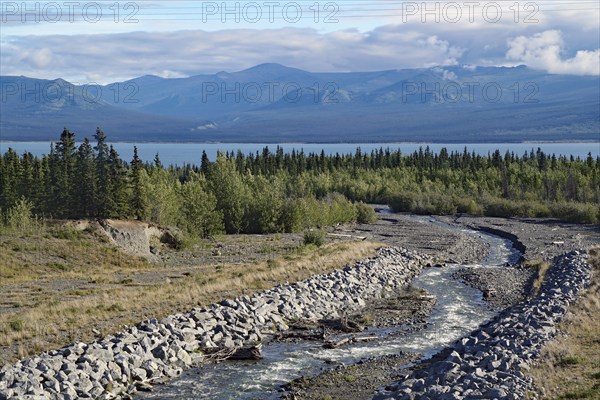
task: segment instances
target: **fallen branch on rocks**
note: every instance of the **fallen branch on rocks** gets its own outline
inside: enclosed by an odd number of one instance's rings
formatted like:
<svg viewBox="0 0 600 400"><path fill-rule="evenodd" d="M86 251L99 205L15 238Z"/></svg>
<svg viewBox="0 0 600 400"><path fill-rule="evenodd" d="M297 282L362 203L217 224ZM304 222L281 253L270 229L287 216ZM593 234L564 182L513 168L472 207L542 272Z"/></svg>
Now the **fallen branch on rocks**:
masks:
<svg viewBox="0 0 600 400"><path fill-rule="evenodd" d="M226 348L205 349L206 353L204 358L206 362L212 362L217 363L226 360L232 356L236 350L236 348L230 348L224 347Z"/></svg>
<svg viewBox="0 0 600 400"><path fill-rule="evenodd" d="M350 338L345 338L341 340L336 342L327 342L323 347L331 349L334 349L340 347L345 344L347 344L350 342Z"/></svg>
<svg viewBox="0 0 600 400"><path fill-rule="evenodd" d="M324 347L330 349L335 349L340 347L344 345L355 343L369 341L378 339L377 338L377 336L368 336L366 337L353 337L345 338L336 342L334 342L330 341L325 344Z"/></svg>
<svg viewBox="0 0 600 400"><path fill-rule="evenodd" d="M293 331L295 330L279 333L273 338L276 340L296 339L309 340L325 340L325 330L323 326L322 329L318 330L311 328L311 330L303 331ZM297 328L290 327L290 329L295 329Z"/></svg>
<svg viewBox="0 0 600 400"><path fill-rule="evenodd" d="M258 344L258 345L240 348L235 351L229 358L229 360L259 360L263 358L262 353L262 344Z"/></svg>
<svg viewBox="0 0 600 400"><path fill-rule="evenodd" d="M262 359L262 344L243 347L239 347L211 349L206 349L207 354L205 356L205 361L216 362L220 362L226 360L258 360Z"/></svg>
<svg viewBox="0 0 600 400"><path fill-rule="evenodd" d="M341 234L329 233L326 235L336 237L340 237L352 239L363 240L363 241L367 239L365 236L358 236L346 234Z"/></svg>
<svg viewBox="0 0 600 400"><path fill-rule="evenodd" d="M358 323L348 319L345 315L344 317L336 319L327 320L323 320L319 321L322 325L328 328L346 333L359 332L365 329Z"/></svg>
<svg viewBox="0 0 600 400"><path fill-rule="evenodd" d="M288 325L290 330L313 330L317 328L317 324L316 323L304 321L304 322L289 323Z"/></svg>

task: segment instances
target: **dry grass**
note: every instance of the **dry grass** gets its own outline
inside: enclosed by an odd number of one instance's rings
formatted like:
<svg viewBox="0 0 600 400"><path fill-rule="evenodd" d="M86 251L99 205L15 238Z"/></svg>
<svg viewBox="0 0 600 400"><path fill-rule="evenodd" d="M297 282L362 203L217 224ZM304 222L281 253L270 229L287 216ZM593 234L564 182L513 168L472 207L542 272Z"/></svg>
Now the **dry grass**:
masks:
<svg viewBox="0 0 600 400"><path fill-rule="evenodd" d="M4 234L0 233L0 249L2 256L0 260L0 280L1 284L30 282L60 277L65 279L88 278L94 273L105 274L119 273L153 268L154 266L142 258L129 256L110 245L106 244L106 238L92 233L80 232L72 230L55 228L42 230L39 234L24 235Z"/></svg>
<svg viewBox="0 0 600 400"><path fill-rule="evenodd" d="M259 262L210 265L189 265L184 268L152 264L142 259L128 256L104 243L100 243L88 237L79 237L67 240L41 236L35 245L30 238L0 237L0 248L5 254L0 261L0 295L2 299L0 313L0 358L8 360L63 346L74 341L88 341L122 329L123 325L135 323L150 317L162 317L172 313L186 311L195 306L209 304L224 298L253 293L281 282L302 280L312 275L327 272L358 260L374 255L380 244L368 242L346 242L332 243L320 248L309 247L294 253ZM153 279L142 279L149 276Z"/></svg>
<svg viewBox="0 0 600 400"><path fill-rule="evenodd" d="M593 267L592 284L586 294L575 304L571 308L565 321L561 324L560 328L566 335L550 343L543 349L541 362L530 371L536 382L545 394L545 398L554 399L600 399L600 247L591 252L590 262Z"/></svg>
<svg viewBox="0 0 600 400"><path fill-rule="evenodd" d="M547 261L531 261L524 264L525 265L536 269L536 274L533 282L532 283L532 295L535 296L538 294L541 288L547 272L551 266L551 262Z"/></svg>

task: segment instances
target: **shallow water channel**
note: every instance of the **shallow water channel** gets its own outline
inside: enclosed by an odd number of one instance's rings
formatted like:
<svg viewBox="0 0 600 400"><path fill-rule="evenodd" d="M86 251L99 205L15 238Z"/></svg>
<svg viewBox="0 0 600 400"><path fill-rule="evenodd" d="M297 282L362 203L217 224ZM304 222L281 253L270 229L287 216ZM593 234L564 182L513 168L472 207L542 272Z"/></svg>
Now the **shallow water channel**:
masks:
<svg viewBox="0 0 600 400"><path fill-rule="evenodd" d="M363 358L397 353L401 351L422 353L425 357L429 357L493 317L495 313L482 301L482 293L452 278L452 274L464 265L450 265L444 268L427 268L411 282L413 286L424 289L438 299L427 321L427 327L416 332L388 336L399 328L371 329L365 334L376 334L383 337L374 341L355 344L333 350L323 349L322 342L272 343L263 346L263 359L259 361L232 361L208 365L187 371L167 385L155 387L152 393L138 393L136 399L209 399L214 400L237 399L275 399L279 397L279 386L302 375L313 374L336 365L354 363ZM429 217L414 217L416 223L445 225L448 229L459 230L478 237L489 244L489 255L479 266L494 268L518 261L519 254L507 240L491 235L459 228L439 222Z"/></svg>

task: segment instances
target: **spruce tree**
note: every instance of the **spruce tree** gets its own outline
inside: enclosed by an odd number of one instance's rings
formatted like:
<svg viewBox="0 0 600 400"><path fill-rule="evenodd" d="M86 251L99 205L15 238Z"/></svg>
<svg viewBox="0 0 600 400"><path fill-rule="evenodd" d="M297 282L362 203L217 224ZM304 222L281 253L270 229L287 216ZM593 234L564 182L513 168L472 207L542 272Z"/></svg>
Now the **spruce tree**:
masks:
<svg viewBox="0 0 600 400"><path fill-rule="evenodd" d="M109 192L111 186L109 170L110 168L110 155L109 148L106 142L107 138L103 131L98 127L94 136L96 143L94 149L96 152L95 165L96 163L95 174L96 188L95 197L96 211L98 217L105 218L110 215L110 199L111 195Z"/></svg>
<svg viewBox="0 0 600 400"><path fill-rule="evenodd" d="M39 167L39 172L36 180L38 183L38 194L36 197L38 204L36 208L36 214L44 216L51 215L51 206L52 200L51 196L52 192L52 178L50 168L50 156L45 156L40 160Z"/></svg>
<svg viewBox="0 0 600 400"><path fill-rule="evenodd" d="M111 145L109 149L108 169L107 178L108 176L107 198L106 211L107 217L118 218L126 218L129 214L128 200L129 196L128 191L128 185L126 173L123 163L115 149Z"/></svg>
<svg viewBox="0 0 600 400"><path fill-rule="evenodd" d="M147 217L148 207L145 183L143 177L145 172L143 164L138 155L137 146L134 146L134 155L131 164L132 187L131 208L134 217L139 220L143 220Z"/></svg>
<svg viewBox="0 0 600 400"><path fill-rule="evenodd" d="M154 168L159 170L164 168L163 167L163 166L159 156L159 153L156 153L154 160Z"/></svg>
<svg viewBox="0 0 600 400"><path fill-rule="evenodd" d="M75 213L75 203L74 178L76 154L75 141L75 134L64 128L59 141L55 146L56 152L57 169L55 198L56 198L56 205L55 210L57 216L64 218L73 216Z"/></svg>
<svg viewBox="0 0 600 400"><path fill-rule="evenodd" d="M77 216L85 218L93 216L97 214L96 199L96 173L93 149L88 139L86 137L84 141L79 147L77 156L76 169L75 186L77 193Z"/></svg>
<svg viewBox="0 0 600 400"><path fill-rule="evenodd" d="M19 183L20 159L16 152L11 148L3 155L2 170L0 181L0 207L7 209L17 202L19 198L18 189Z"/></svg>
<svg viewBox="0 0 600 400"><path fill-rule="evenodd" d="M34 156L29 152L25 152L21 158L20 166L19 171L20 175L19 177L18 194L19 198L25 198L29 200L34 200L34 188L35 184L34 179L34 162L35 164Z"/></svg>
<svg viewBox="0 0 600 400"><path fill-rule="evenodd" d="M205 150L203 150L202 153L201 160L201 164L200 169L202 173L206 176L207 176L209 172L210 162Z"/></svg>

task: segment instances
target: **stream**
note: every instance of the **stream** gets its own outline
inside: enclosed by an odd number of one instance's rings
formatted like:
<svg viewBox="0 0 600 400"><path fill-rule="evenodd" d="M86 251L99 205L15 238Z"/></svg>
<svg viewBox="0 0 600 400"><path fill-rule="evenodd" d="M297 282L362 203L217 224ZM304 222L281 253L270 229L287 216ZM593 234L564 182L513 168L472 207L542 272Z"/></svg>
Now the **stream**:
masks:
<svg viewBox="0 0 600 400"><path fill-rule="evenodd" d="M179 377L163 386L156 386L152 392L136 394L135 399L208 399L215 400L238 399L277 399L280 395L279 386L303 375L311 375L336 365L356 363L361 359L397 353L401 351L422 353L424 357L429 357L493 317L496 313L484 303L481 292L452 278L452 274L458 269L466 266L456 264L441 268L427 268L411 282L412 286L424 289L438 299L427 321L427 326L419 331L387 336L398 331L399 327L369 329L367 333L382 336L379 340L354 344L333 350L324 349L321 342L303 341L296 343L273 342L263 346L263 359L259 361L231 361L207 365L186 371ZM489 244L489 254L479 267L500 268L507 263L514 263L518 261L520 253L513 249L510 241L493 235L460 228L440 222L430 217L415 217L415 223L434 224L475 236Z"/></svg>

